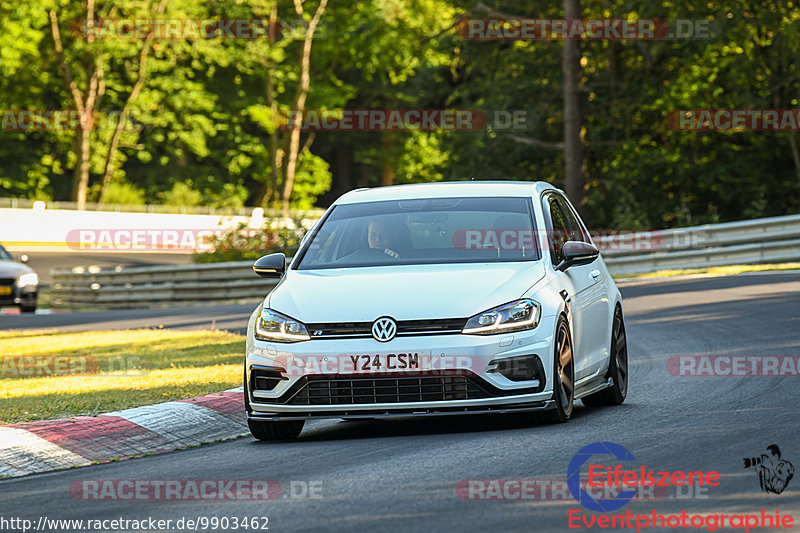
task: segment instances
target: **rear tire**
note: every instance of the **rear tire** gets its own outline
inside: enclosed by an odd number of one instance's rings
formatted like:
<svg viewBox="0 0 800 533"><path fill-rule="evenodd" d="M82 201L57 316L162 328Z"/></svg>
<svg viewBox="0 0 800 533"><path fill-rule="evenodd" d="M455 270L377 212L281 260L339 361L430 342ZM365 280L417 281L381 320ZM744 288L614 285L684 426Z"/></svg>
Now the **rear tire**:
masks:
<svg viewBox="0 0 800 533"><path fill-rule="evenodd" d="M553 377L553 398L557 407L553 409L542 413L544 421L548 423L564 423L570 419L573 411L574 397L574 362L571 336L566 318L561 315L556 330L556 339L553 362L554 366Z"/></svg>
<svg viewBox="0 0 800 533"><path fill-rule="evenodd" d="M585 406L612 406L622 404L626 398L628 386L628 365L627 346L623 315L621 309L617 307L614 318L612 333L609 367L606 377L613 379L613 385L598 392L580 399Z"/></svg>
<svg viewBox="0 0 800 533"><path fill-rule="evenodd" d="M259 440L266 441L286 441L295 440L302 431L305 420L293 421L262 421L248 420L248 426L253 437Z"/></svg>

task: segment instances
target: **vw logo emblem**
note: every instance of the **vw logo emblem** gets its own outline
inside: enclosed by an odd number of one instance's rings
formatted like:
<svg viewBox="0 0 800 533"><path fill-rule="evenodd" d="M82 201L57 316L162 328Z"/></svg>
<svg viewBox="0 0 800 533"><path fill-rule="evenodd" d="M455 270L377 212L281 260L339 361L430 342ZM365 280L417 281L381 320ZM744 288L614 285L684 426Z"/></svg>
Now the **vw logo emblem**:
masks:
<svg viewBox="0 0 800 533"><path fill-rule="evenodd" d="M396 336L397 328L395 321L389 317L382 317L375 321L372 326L372 334L374 338L380 342L387 342L391 340Z"/></svg>

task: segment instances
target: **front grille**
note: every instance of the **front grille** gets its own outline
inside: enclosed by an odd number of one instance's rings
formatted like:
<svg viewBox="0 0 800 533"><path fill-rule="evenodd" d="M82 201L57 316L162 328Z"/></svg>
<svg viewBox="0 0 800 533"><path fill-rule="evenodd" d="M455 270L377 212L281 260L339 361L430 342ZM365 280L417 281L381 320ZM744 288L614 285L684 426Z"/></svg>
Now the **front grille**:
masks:
<svg viewBox="0 0 800 533"><path fill-rule="evenodd" d="M467 319L458 318L454 319L441 319L397 321L397 336L444 334L460 333L466 323ZM340 322L338 323L316 323L306 324L312 340L317 339L344 338L362 338L371 337L372 322Z"/></svg>
<svg viewBox="0 0 800 533"><path fill-rule="evenodd" d="M478 399L487 398L491 395L468 376L445 376L379 377L372 378L339 376L333 377L316 376L302 378L298 383L299 389L282 402L289 405L323 405L421 402Z"/></svg>
<svg viewBox="0 0 800 533"><path fill-rule="evenodd" d="M15 278L0 278L0 285L7 286L16 284L15 283Z"/></svg>
<svg viewBox="0 0 800 533"><path fill-rule="evenodd" d="M357 322L353 323L328 323L306 324L307 328L312 339L320 338L343 337L356 337L360 336L367 337L371 336L371 331L372 323L364 322Z"/></svg>
<svg viewBox="0 0 800 533"><path fill-rule="evenodd" d="M446 333L460 333L466 324L467 319L443 319L439 320L425 320L403 321L398 322L398 335L402 335Z"/></svg>

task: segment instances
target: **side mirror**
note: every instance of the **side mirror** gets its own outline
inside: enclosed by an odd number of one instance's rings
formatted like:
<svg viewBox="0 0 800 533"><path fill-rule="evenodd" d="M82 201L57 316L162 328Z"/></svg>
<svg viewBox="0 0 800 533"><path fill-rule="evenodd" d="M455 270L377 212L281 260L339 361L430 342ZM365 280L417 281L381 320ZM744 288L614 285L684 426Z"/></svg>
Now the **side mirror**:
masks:
<svg viewBox="0 0 800 533"><path fill-rule="evenodd" d="M593 245L588 243L577 241L566 241L563 246L563 252L564 258L561 263L557 265L556 270L563 271L572 266L579 265L583 265L591 263L599 256L599 250Z"/></svg>
<svg viewBox="0 0 800 533"><path fill-rule="evenodd" d="M20 262L23 263L27 263L29 260L29 256L26 254L22 254L19 258Z"/></svg>
<svg viewBox="0 0 800 533"><path fill-rule="evenodd" d="M281 278L286 269L286 256L282 253L275 253L264 256L255 261L252 268L255 273L264 278Z"/></svg>

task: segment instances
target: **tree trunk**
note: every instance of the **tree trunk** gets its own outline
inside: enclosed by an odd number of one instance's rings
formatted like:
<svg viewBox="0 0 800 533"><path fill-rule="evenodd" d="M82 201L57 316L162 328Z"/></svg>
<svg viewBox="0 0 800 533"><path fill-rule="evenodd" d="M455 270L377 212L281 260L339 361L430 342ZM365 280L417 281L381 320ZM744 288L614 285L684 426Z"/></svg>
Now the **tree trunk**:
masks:
<svg viewBox="0 0 800 533"><path fill-rule="evenodd" d="M381 186L390 186L394 184L395 177L396 173L394 164L397 159L396 151L397 139L392 131L382 132L382 143L381 156L382 160L381 169Z"/></svg>
<svg viewBox="0 0 800 533"><path fill-rule="evenodd" d="M789 140L790 148L795 168L795 172L798 182L798 195L799 207L800 205L800 148L798 148L798 144L796 136L796 132L792 131L794 132L789 133Z"/></svg>
<svg viewBox="0 0 800 533"><path fill-rule="evenodd" d="M334 151L335 165L333 169L333 183L331 189L334 199L344 193L347 192L353 188L352 181L351 170L352 148L348 145L335 146Z"/></svg>
<svg viewBox="0 0 800 533"><path fill-rule="evenodd" d="M255 198L254 205L265 207L275 201L278 190L282 160L278 152L279 135L277 126L269 135L267 148L269 164L269 175L265 179L263 187ZM273 121L277 121L278 113L274 95L274 70L276 66L270 55L266 63L266 77L265 94L266 104L270 108ZM269 21L270 43L274 43L276 38L275 31L278 25L277 2L271 4Z"/></svg>
<svg viewBox="0 0 800 533"><path fill-rule="evenodd" d="M131 108L141 91L146 81L147 68L147 60L155 35L152 28L145 39L140 53L137 78L128 97L125 102L118 118L110 143L106 158L106 162L104 166L104 172L98 203L104 202L108 186L111 180L114 171L116 167L116 157L117 151ZM162 14L165 8L167 0L161 0L155 11L156 16Z"/></svg>
<svg viewBox="0 0 800 533"><path fill-rule="evenodd" d="M265 179L263 186L254 201L254 205L265 207L275 201L278 188L280 174L282 166L282 159L280 156L278 148L279 140L278 128L276 127L269 135L267 148L269 164L269 174ZM274 65L271 61L267 66L266 85L265 95L267 105L270 107L273 120L277 120L278 113L274 95L273 71Z"/></svg>
<svg viewBox="0 0 800 533"><path fill-rule="evenodd" d="M384 186L389 186L393 185L395 176L395 171L392 162L389 158L384 158L383 165L382 164L381 185Z"/></svg>
<svg viewBox="0 0 800 533"><path fill-rule="evenodd" d="M326 7L328 0L321 0L305 32L300 70L300 80L295 100L290 129L290 137L282 199L283 212L288 216L289 210L289 205L293 187L300 146L301 125L310 83L310 59L313 37L320 19ZM298 15L302 15L302 7L296 2Z"/></svg>
<svg viewBox="0 0 800 533"><path fill-rule="evenodd" d="M580 48L577 40L564 39L562 62L564 101L564 145L565 167L565 191L572 202L581 214L585 213L584 196L583 149L581 134L582 125L580 109L579 79L580 73ZM567 19L580 19L580 8L577 0L564 0L564 12Z"/></svg>
<svg viewBox="0 0 800 533"><path fill-rule="evenodd" d="M71 195L72 200L77 203L77 210L85 209L89 178L89 171L90 141L94 118L93 114L104 92L103 72L97 57L93 57L91 64L86 67L87 71L88 85L85 95L77 85L66 57L60 32L58 17L54 10L49 10L49 16L51 33L60 68L62 72L66 86L72 97L76 110L81 112L80 128L77 134L77 146L78 158L74 173ZM87 20L94 20L94 0L87 0Z"/></svg>
<svg viewBox="0 0 800 533"><path fill-rule="evenodd" d="M78 137L77 147L78 155L78 160L75 168L72 189L72 201L77 203L77 210L84 210L85 208L89 177L89 160L90 138L91 130L83 121L77 133Z"/></svg>

